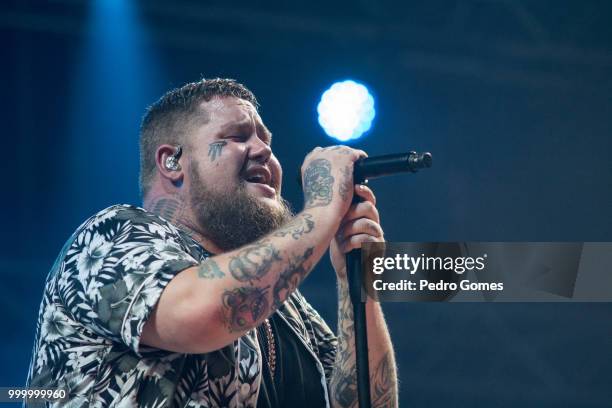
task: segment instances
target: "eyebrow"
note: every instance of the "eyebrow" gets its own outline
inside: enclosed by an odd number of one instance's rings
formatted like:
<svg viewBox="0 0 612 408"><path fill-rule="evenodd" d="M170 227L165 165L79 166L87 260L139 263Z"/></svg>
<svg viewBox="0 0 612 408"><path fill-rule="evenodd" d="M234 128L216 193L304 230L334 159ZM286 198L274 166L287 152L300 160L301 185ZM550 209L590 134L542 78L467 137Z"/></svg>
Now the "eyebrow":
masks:
<svg viewBox="0 0 612 408"><path fill-rule="evenodd" d="M236 130L242 130L251 129L252 126L250 121L246 120L244 121L238 122L234 122L227 124L222 127L221 126L220 132L223 133Z"/></svg>
<svg viewBox="0 0 612 408"><path fill-rule="evenodd" d="M244 120L246 121L235 122L228 124L224 126L220 129L220 133L229 133L227 132L250 130L252 129L252 124L250 120ZM265 125L261 123L256 125L256 129L258 133L263 133L264 140L271 144L272 139L272 133Z"/></svg>

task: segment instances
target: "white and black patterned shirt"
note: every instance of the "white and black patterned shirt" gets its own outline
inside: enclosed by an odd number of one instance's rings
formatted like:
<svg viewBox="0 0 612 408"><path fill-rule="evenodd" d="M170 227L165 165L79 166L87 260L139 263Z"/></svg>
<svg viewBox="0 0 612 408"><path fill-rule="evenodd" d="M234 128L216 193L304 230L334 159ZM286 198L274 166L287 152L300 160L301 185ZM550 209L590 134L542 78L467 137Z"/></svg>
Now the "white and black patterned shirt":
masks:
<svg viewBox="0 0 612 408"><path fill-rule="evenodd" d="M262 356L255 329L222 349L204 354L183 354L147 347L139 343L143 327L165 287L175 275L187 268L198 264L210 255L188 235L165 220L141 208L127 205L116 205L101 211L81 225L66 243L48 276L41 305L33 354L27 381L28 387L61 388L67 390L69 399L55 405L65 407L251 407L256 405L261 382ZM337 340L327 325L297 290L276 312L305 347L316 363L325 400L329 406L327 387L335 355Z"/></svg>

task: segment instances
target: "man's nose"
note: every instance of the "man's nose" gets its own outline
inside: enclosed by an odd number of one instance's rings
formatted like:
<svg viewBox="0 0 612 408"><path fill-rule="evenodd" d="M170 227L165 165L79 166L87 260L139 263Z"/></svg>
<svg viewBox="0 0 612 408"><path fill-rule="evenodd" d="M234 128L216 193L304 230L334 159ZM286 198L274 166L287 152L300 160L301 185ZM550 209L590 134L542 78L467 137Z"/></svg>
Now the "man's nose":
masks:
<svg viewBox="0 0 612 408"><path fill-rule="evenodd" d="M249 158L257 161L263 164L268 162L272 154L271 147L257 136L251 137L251 141L249 149Z"/></svg>

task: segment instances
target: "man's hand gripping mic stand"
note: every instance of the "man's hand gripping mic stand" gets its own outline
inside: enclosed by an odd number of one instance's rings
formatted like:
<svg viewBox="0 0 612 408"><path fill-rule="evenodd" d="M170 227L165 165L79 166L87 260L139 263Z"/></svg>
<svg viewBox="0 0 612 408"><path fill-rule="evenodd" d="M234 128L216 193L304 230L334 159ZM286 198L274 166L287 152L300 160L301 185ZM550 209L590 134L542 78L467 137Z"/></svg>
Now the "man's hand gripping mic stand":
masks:
<svg viewBox="0 0 612 408"><path fill-rule="evenodd" d="M360 408L371 408L367 333L366 310L366 302L362 302L363 278L361 271L361 249L355 249L346 254L346 263L350 297L353 308L355 339L358 395ZM430 153L422 153L411 152L407 153L387 155L361 159L354 163L353 180L354 184L360 184L365 182L369 179L404 172L414 173L423 168L431 167L432 157ZM360 201L358 197L354 196L354 202Z"/></svg>

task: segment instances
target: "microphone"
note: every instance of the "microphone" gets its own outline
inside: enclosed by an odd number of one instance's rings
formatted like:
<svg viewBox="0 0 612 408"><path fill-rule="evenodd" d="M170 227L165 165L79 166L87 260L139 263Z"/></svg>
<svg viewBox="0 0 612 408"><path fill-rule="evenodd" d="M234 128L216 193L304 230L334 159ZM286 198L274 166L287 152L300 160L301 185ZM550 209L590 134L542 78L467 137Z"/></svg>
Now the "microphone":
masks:
<svg viewBox="0 0 612 408"><path fill-rule="evenodd" d="M354 164L353 177L355 184L363 183L365 180L380 177L407 172L412 173L416 173L419 169L432 167L432 156L430 152L418 153L414 151L406 153L393 154L378 156L368 157L357 160ZM298 176L297 181L301 188L302 185L301 173L298 170Z"/></svg>
<svg viewBox="0 0 612 408"><path fill-rule="evenodd" d="M406 172L415 173L420 169L432 167L432 156L429 152L419 153L412 151L412 152L370 157L360 159L355 162L353 176L355 184L364 182L365 180L380 177Z"/></svg>

